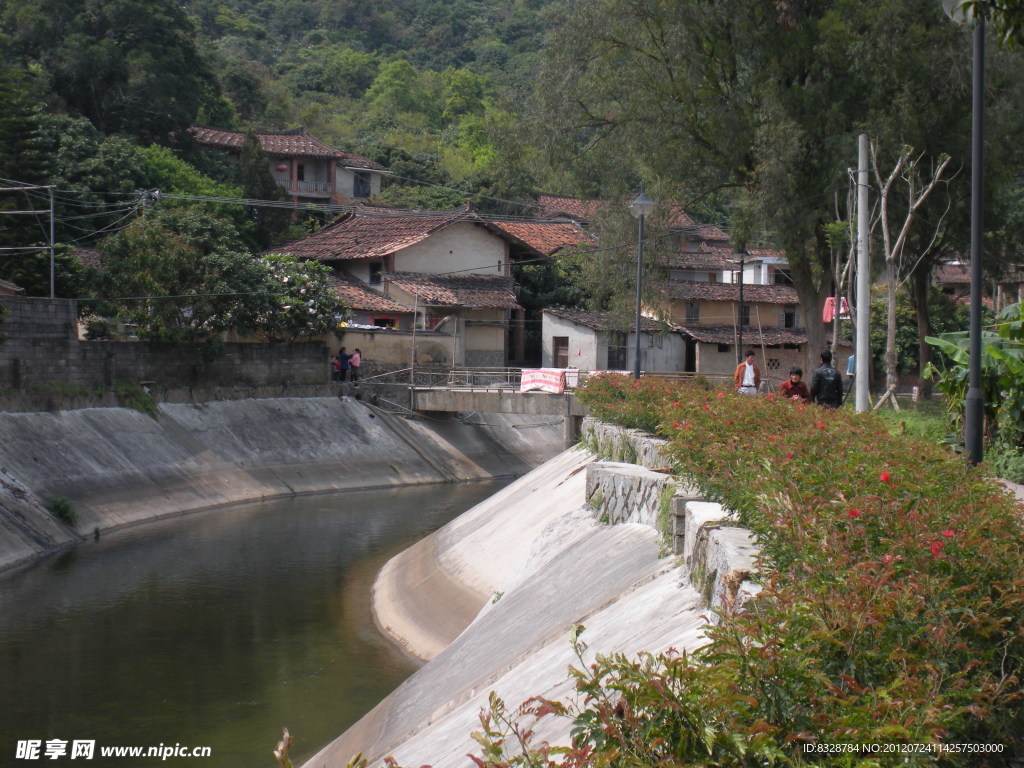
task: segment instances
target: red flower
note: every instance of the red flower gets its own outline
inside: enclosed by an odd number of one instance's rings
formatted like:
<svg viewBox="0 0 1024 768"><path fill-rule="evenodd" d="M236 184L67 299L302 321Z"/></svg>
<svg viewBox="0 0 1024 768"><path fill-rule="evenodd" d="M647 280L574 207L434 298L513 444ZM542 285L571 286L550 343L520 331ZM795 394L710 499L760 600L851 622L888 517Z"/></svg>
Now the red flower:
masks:
<svg viewBox="0 0 1024 768"><path fill-rule="evenodd" d="M826 429L826 425L823 423L818 423L817 426L817 428L821 430L825 430Z"/></svg>
<svg viewBox="0 0 1024 768"><path fill-rule="evenodd" d="M673 407L680 407L680 405L679 401L675 401L674 403L673 401Z"/></svg>
<svg viewBox="0 0 1024 768"><path fill-rule="evenodd" d="M943 535L947 537L953 537L955 534L954 530L948 529L943 531Z"/></svg>
<svg viewBox="0 0 1024 768"><path fill-rule="evenodd" d="M885 483L889 483L891 480L891 474L887 471L883 471L880 475L881 482Z"/></svg>
<svg viewBox="0 0 1024 768"><path fill-rule="evenodd" d="M680 423L678 422L674 422L672 427L677 429L680 427Z"/></svg>
<svg viewBox="0 0 1024 768"><path fill-rule="evenodd" d="M852 519L860 516L861 514L860 510L856 509L850 509L847 513L848 517Z"/></svg>
<svg viewBox="0 0 1024 768"><path fill-rule="evenodd" d="M717 397L721 398L725 397L725 393L723 392L718 392L717 395Z"/></svg>
<svg viewBox="0 0 1024 768"><path fill-rule="evenodd" d="M941 551L945 545L945 543L941 541L933 541L930 545L930 550L933 556L937 558L942 558L946 557Z"/></svg>
<svg viewBox="0 0 1024 768"><path fill-rule="evenodd" d="M794 455L794 453L792 452L787 452L786 457L788 459L792 459Z"/></svg>
<svg viewBox="0 0 1024 768"><path fill-rule="evenodd" d="M710 410L710 406L706 405L705 405L701 408L706 411Z"/></svg>

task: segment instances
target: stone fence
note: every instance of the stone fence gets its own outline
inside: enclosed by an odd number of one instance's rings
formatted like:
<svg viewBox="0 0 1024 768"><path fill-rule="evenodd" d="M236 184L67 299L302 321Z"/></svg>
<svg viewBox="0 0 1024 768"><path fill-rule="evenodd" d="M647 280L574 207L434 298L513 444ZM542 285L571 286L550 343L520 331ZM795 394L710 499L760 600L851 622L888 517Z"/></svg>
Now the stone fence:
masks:
<svg viewBox="0 0 1024 768"><path fill-rule="evenodd" d="M0 333L7 337L0 345L0 392L6 395L34 396L43 395L80 396L87 391L98 397L113 390L123 381L166 390L184 388L312 386L329 382L329 352L323 343L226 343L214 360L205 358L199 345L117 341L79 341L77 326L77 303L73 300L0 296L0 305L9 311L0 321Z"/></svg>
<svg viewBox="0 0 1024 768"><path fill-rule="evenodd" d="M756 570L759 550L751 533L740 526L734 514L717 503L706 501L698 491L670 474L664 449L665 441L642 432L604 423L589 417L583 420L582 437L584 443L599 455L618 460L596 462L587 467L586 496L588 505L595 509L600 520L610 524L637 523L651 526L662 532L667 546L689 569L692 582L709 607L719 609L741 605L757 593L761 587L748 579Z"/></svg>

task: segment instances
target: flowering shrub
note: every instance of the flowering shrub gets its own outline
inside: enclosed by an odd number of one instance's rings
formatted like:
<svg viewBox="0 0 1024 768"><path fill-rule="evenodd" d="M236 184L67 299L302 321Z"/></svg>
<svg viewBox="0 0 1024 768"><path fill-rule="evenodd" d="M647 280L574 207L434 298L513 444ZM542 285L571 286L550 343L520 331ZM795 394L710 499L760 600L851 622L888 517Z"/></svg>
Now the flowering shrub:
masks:
<svg viewBox="0 0 1024 768"><path fill-rule="evenodd" d="M572 670L579 698L571 704L535 698L511 713L493 693L474 736L482 750L471 759L480 768L619 768L647 766L860 766L866 768L899 765L1012 766L1024 756L1024 532L1020 507L1006 491L942 447L890 433L881 418L765 397L740 396L699 386L599 375L578 392L595 416L627 426L647 428L666 437L675 472L736 513L760 540L762 592L741 610L724 613L707 634L709 643L694 653L598 656L592 665L584 663L580 626L571 634L579 665ZM572 719L572 744L555 746L537 740L532 724L543 716ZM870 750L871 745L914 747L896 754ZM960 745L960 751L943 751L942 745Z"/></svg>
<svg viewBox="0 0 1024 768"><path fill-rule="evenodd" d="M689 661L673 656L653 657L639 663L606 659L602 681L580 686L586 692L607 684L633 708L618 678L632 675L642 712L628 710L638 724L660 721L664 705L680 716L665 734L679 760L709 760L710 754L687 729L710 726L681 717L680 704L655 703L654 691L670 690L662 676L682 677L687 696L701 691L711 712L731 700L735 714L720 726L746 749L761 744L759 761L709 762L705 764L766 764L765 738L789 762L800 762L802 743L999 743L1002 754L921 756L919 762L972 765L1004 765L1024 748L1024 527L1019 506L1008 493L943 447L892 434L876 416L799 405L771 397L743 397L693 385L673 386L651 379L624 393L600 378L582 389L579 396L598 417L633 426L656 422L654 430L667 438L676 472L699 486L707 497L737 511L743 523L757 535L763 552L763 590L758 600L709 631L710 644ZM815 764L851 764L849 752L841 759L816 754ZM599 717L604 727L626 723L605 713Z"/></svg>

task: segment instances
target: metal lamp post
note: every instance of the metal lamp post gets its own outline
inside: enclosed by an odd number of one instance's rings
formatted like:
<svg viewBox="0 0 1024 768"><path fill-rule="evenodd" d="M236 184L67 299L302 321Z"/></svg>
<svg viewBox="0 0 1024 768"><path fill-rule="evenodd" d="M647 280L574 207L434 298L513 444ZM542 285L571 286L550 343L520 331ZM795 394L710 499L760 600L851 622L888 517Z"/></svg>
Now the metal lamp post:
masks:
<svg viewBox="0 0 1024 768"><path fill-rule="evenodd" d="M634 371L634 379L639 380L641 373L641 316L644 239L644 221L646 216L653 212L655 204L644 192L642 181L639 195L633 200L629 207L631 214L639 220L636 286L635 350Z"/></svg>
<svg viewBox="0 0 1024 768"><path fill-rule="evenodd" d="M983 458L983 396L981 390L981 336L983 233L983 171L985 27L983 14L973 17L972 128L971 228L970 249L971 256L968 389L965 399L965 450L967 461L972 464L979 464ZM963 23L968 20L960 6L960 0L942 0L943 8L954 22Z"/></svg>

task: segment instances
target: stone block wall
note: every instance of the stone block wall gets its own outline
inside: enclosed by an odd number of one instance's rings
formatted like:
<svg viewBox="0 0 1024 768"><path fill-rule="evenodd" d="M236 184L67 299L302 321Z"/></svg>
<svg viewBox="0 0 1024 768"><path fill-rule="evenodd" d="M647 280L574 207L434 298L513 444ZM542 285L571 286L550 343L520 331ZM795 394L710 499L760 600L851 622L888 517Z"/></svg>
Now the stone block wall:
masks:
<svg viewBox="0 0 1024 768"><path fill-rule="evenodd" d="M163 388L236 386L301 385L323 384L329 380L328 349L321 343L228 343L216 359L204 361L200 347L193 345L143 342L79 341L77 335L77 306L73 300L12 297L0 297L0 304L10 310L0 323L0 332L7 335L0 347L0 389L23 393L84 388L100 392L112 390L120 380Z"/></svg>
<svg viewBox="0 0 1024 768"><path fill-rule="evenodd" d="M587 467L586 500L601 521L611 524L638 523L654 527L664 535L667 549L680 558L689 571L691 580L709 607L728 610L740 606L759 592L760 587L749 579L756 571L760 551L751 533L740 526L735 514L716 503L705 500L696 488L666 472L665 441L636 430L629 430L588 417L583 421L582 440L599 454L616 460L595 462Z"/></svg>

